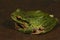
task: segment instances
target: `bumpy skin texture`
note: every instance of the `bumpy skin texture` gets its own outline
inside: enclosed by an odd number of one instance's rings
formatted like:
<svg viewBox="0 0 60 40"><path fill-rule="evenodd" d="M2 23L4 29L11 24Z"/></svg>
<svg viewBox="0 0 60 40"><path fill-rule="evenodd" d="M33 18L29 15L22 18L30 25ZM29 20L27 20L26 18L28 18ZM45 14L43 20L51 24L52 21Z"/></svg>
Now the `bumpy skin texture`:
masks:
<svg viewBox="0 0 60 40"><path fill-rule="evenodd" d="M34 34L39 34L48 32L53 29L57 22L56 17L55 19L53 15L50 15L39 10L35 11L29 11L25 12L20 10L21 9L17 9L16 11L11 14L11 18L17 23L15 25L19 28L16 30L19 30L21 32Z"/></svg>

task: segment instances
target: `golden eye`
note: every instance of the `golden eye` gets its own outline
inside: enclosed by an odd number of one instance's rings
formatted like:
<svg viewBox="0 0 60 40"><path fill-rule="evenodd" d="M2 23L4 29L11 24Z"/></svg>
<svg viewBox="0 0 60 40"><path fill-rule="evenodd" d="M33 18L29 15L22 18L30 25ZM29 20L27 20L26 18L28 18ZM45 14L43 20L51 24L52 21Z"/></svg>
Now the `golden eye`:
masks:
<svg viewBox="0 0 60 40"><path fill-rule="evenodd" d="M43 31L44 29L44 27L41 27L37 30Z"/></svg>
<svg viewBox="0 0 60 40"><path fill-rule="evenodd" d="M16 16L17 20L21 20L23 18L20 16Z"/></svg>
<svg viewBox="0 0 60 40"><path fill-rule="evenodd" d="M23 21L21 16L17 16L17 18L16 16L17 20L21 20L23 22L30 23L28 21L24 20Z"/></svg>

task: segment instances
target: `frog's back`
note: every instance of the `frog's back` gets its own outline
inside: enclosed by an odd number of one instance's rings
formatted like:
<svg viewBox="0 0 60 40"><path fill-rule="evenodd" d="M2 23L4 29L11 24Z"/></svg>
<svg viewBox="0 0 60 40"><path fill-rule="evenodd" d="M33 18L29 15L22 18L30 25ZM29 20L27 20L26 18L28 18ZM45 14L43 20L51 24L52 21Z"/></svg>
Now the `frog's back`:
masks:
<svg viewBox="0 0 60 40"><path fill-rule="evenodd" d="M39 10L35 11L37 10L33 11L31 11L25 12L18 9L12 14L17 15L24 17L33 17L38 16L47 15L49 15Z"/></svg>

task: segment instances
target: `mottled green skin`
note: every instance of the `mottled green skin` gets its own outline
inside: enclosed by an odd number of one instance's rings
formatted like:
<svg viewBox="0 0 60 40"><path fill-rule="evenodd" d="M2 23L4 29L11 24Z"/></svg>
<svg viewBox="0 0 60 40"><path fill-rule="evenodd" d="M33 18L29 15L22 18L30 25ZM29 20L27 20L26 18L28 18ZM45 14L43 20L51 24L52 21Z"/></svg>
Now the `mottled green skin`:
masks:
<svg viewBox="0 0 60 40"><path fill-rule="evenodd" d="M56 18L48 16L50 15L39 10L35 11L29 11L25 12L20 10L21 9L17 9L16 11L11 14L11 18L16 22L22 24L22 21L21 20L17 20L16 16L21 16L22 18L22 20L24 20L30 23L27 23L26 27L28 28L24 29L20 28L18 30L25 33L30 33L34 30L32 29L39 29L41 26L44 27L44 32L40 32L43 33L44 33L48 32L53 29L56 24L57 23Z"/></svg>

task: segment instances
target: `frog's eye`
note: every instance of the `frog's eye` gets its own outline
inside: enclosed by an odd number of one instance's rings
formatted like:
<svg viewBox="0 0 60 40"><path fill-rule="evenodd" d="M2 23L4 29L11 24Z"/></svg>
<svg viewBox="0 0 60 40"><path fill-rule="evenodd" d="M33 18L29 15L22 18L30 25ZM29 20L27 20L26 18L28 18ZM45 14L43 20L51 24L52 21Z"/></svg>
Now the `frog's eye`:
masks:
<svg viewBox="0 0 60 40"><path fill-rule="evenodd" d="M23 20L21 16L18 16L16 17L18 21L19 19L19 21L29 23L28 21L24 20Z"/></svg>
<svg viewBox="0 0 60 40"><path fill-rule="evenodd" d="M41 27L37 30L43 31L44 29L44 27Z"/></svg>
<svg viewBox="0 0 60 40"><path fill-rule="evenodd" d="M20 16L16 16L17 20L21 20L23 18Z"/></svg>
<svg viewBox="0 0 60 40"><path fill-rule="evenodd" d="M39 28L38 30L43 31L44 29Z"/></svg>

